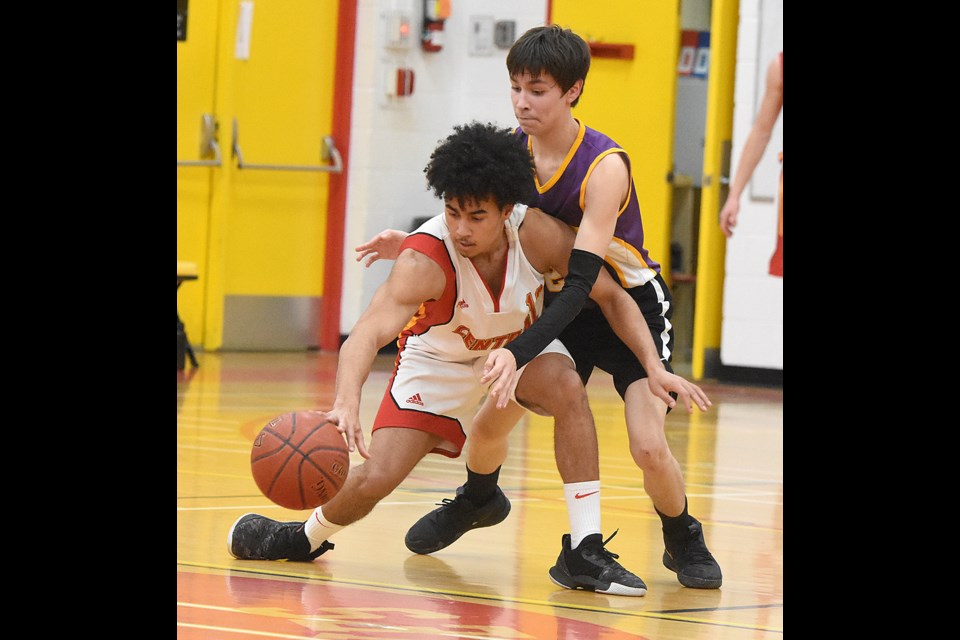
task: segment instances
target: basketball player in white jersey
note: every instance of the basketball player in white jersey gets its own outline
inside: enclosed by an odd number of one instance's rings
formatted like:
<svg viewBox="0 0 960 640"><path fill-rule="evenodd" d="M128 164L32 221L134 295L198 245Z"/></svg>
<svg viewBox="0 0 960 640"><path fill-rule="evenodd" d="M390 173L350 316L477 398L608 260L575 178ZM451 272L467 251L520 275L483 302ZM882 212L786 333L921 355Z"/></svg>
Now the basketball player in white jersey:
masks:
<svg viewBox="0 0 960 640"><path fill-rule="evenodd" d="M510 342L532 324L543 311L544 274L554 270L567 277L565 287L578 287L598 303L632 350L651 348L644 318L636 305L604 269L592 278L578 276L573 232L559 220L517 203L533 184L533 164L527 151L516 143L510 130L474 123L460 127L434 150L425 172L429 186L445 203L445 212L428 221L404 240L388 279L380 287L340 350L334 407L324 416L337 424L351 451L357 450L365 461L351 470L343 487L331 501L316 509L306 522L280 522L251 513L235 522L228 535L228 551L238 559L311 561L333 547L328 538L366 515L399 485L428 452L458 458L467 437L472 438L467 470L496 478L507 453L507 436L526 408L582 423L597 437L584 388L573 366L550 383L563 389L563 406L539 407L535 397L524 397L524 377L534 375L545 359L571 357L556 339L512 377L508 392L512 400L505 409L495 409L497 398L483 398L493 380L485 380L484 369L488 354ZM639 597L647 592L643 581L620 565L598 536L596 545L583 545L582 560L595 569L591 591ZM359 419L361 390L380 348L396 339L399 350L393 375L385 393L367 446ZM491 491L495 495L470 512L476 526L493 526L508 516L510 503L493 480ZM469 431L479 406L488 426L481 435Z"/></svg>

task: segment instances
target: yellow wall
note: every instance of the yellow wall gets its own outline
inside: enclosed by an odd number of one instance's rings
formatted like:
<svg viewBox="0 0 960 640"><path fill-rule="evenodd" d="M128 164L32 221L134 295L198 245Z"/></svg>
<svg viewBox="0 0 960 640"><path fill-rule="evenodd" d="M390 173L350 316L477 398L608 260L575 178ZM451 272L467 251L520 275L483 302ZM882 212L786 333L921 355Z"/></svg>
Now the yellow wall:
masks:
<svg viewBox="0 0 960 640"><path fill-rule="evenodd" d="M551 22L569 28L588 41L634 45L634 60L624 60L593 57L581 101L574 109L574 116L617 141L629 154L644 222L645 244L652 258L662 264L665 275L669 273L670 218L672 190L666 179L672 167L676 84L676 65L679 42L679 0L605 0L601 12L594 3L580 0L553 0Z"/></svg>

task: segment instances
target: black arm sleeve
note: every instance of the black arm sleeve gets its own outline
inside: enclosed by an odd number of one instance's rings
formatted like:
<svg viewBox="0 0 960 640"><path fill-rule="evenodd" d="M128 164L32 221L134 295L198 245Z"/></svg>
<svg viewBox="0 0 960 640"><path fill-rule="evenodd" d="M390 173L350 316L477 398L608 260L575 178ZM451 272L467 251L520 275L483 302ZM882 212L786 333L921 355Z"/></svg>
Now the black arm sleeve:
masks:
<svg viewBox="0 0 960 640"><path fill-rule="evenodd" d="M525 332L504 347L514 354L518 370L535 357L554 339L559 335L581 310L591 291L603 264L603 259L594 253L574 248L569 261L568 271L562 291L544 310L542 314Z"/></svg>

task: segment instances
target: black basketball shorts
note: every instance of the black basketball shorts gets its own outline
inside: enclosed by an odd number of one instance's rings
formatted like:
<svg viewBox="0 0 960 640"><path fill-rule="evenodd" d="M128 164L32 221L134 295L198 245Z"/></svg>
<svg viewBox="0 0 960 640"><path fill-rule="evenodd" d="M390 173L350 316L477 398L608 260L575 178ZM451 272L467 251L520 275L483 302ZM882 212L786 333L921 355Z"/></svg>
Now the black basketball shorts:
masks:
<svg viewBox="0 0 960 640"><path fill-rule="evenodd" d="M637 380L647 377L647 373L633 353L615 333L598 306L589 300L587 305L560 335L560 339L573 356L579 374L585 386L594 369L598 368L612 375L617 392L623 398L628 386ZM672 316L672 296L663 278L658 274L653 280L641 286L626 290L637 303L648 325L654 342L666 369L672 373L671 361L674 343L674 329L670 320Z"/></svg>

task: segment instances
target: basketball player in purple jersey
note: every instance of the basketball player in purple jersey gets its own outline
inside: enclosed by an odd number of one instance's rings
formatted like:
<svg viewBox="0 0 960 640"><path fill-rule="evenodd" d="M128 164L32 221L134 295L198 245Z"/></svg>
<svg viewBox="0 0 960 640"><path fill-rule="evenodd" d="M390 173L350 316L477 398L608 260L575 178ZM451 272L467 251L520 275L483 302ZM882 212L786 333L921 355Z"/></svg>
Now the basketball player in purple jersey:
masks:
<svg viewBox="0 0 960 640"><path fill-rule="evenodd" d="M492 351L487 363L487 380L496 379L489 392L504 407L510 372L523 365L556 335L572 354L584 385L596 366L611 374L624 403L631 453L643 475L644 487L661 519L665 548L661 561L688 588L716 589L722 585L722 570L706 546L701 523L689 514L681 467L670 450L664 433L665 415L674 405L663 382L671 382L674 332L670 322L672 297L656 263L644 248L642 220L628 155L612 139L574 119L572 112L582 94L591 59L587 42L571 31L554 25L530 29L515 42L506 58L514 112L520 126L515 131L518 140L532 154L536 167L536 189L524 202L557 217L578 231L569 269L589 277L603 266L629 294L645 316L657 353L640 358L619 339L601 311L576 290L564 287L560 293L548 291L548 307L537 323L504 348ZM557 564L549 570L552 581L565 588L591 590L603 563L581 547L596 544L600 493L599 470L589 478L582 478L582 460L595 453L596 441L574 425L569 429L557 422L555 426L555 459L563 482L572 533L563 535ZM446 547L474 527L470 511L483 503L458 504L455 499L426 515L407 532L406 544L415 553L430 553ZM385 232L357 249L368 261L395 256L396 239ZM492 480L468 469L468 480L456 494L476 495L475 486L488 486ZM553 372L541 372L538 396L545 405L559 391L549 384ZM584 256L603 256L603 260L583 260ZM565 363L556 362L557 375Z"/></svg>

